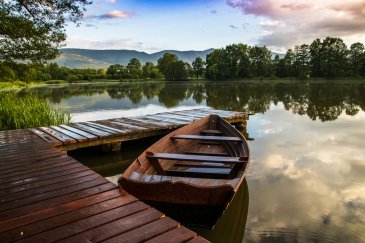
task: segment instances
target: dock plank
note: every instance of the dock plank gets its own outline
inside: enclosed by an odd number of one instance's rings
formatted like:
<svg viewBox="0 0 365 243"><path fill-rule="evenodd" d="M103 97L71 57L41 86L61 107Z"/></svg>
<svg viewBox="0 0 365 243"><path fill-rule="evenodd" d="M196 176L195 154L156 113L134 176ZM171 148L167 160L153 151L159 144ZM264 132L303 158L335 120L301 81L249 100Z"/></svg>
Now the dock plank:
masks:
<svg viewBox="0 0 365 243"><path fill-rule="evenodd" d="M93 140L98 139L98 136L94 135L90 133L88 133L82 130L66 125L59 125L59 127L61 127L72 132L79 134L89 139L89 140Z"/></svg>
<svg viewBox="0 0 365 243"><path fill-rule="evenodd" d="M109 137L107 136L113 135L113 134L93 128L79 123L72 123L68 125L70 126L86 132L89 133L90 133L99 137L102 138Z"/></svg>
<svg viewBox="0 0 365 243"><path fill-rule="evenodd" d="M86 231L74 236L61 240L64 242L70 242L68 241L77 242L99 242L104 241L108 239L129 231L133 229L144 225L159 219L163 214L151 208L146 209L138 212L128 216L124 218L121 218L116 220L100 226L91 230Z"/></svg>
<svg viewBox="0 0 365 243"><path fill-rule="evenodd" d="M165 217L162 218L157 220L150 223L144 225L135 229L107 240L105 242L111 243L124 242L128 243L129 242L143 242L155 237L166 232L178 227L179 225L177 222L172 220L172 219Z"/></svg>
<svg viewBox="0 0 365 243"><path fill-rule="evenodd" d="M64 214L49 218L45 220L30 224L24 226L13 230L2 233L0 233L0 238L6 241L14 241L26 238L57 227L63 226L64 229L67 225L79 221L92 216L97 217L95 216L103 212L112 210L133 203L137 201L137 199L130 195L124 195L126 196L114 198L104 201L85 207L80 208ZM19 234L19 231L23 232L23 236ZM80 241L72 241L75 242L82 242ZM58 231L63 229L61 227ZM52 233L56 233L53 230Z"/></svg>
<svg viewBox="0 0 365 243"><path fill-rule="evenodd" d="M133 203L122 206L117 208L102 212L96 215L89 216L72 223L52 229L47 231L42 234L38 234L30 237L25 240L32 242L42 242L46 241L51 238L54 241L58 241L74 235L99 226L133 214L146 209L150 206L138 201Z"/></svg>
<svg viewBox="0 0 365 243"><path fill-rule="evenodd" d="M88 140L88 138L81 135L68 130L58 126L50 126L50 128L68 136L78 141L79 142L83 142Z"/></svg>
<svg viewBox="0 0 365 243"><path fill-rule="evenodd" d="M177 228L176 228L158 236L154 238L147 241L145 242L148 243L167 243L171 242L178 243L185 242L192 239L197 236L197 234L190 230L182 226Z"/></svg>
<svg viewBox="0 0 365 243"><path fill-rule="evenodd" d="M49 135L49 134L42 131L38 129L34 128L35 129L30 129L33 133L37 135L44 140L49 143L55 145L53 146L57 146L62 145L62 141L59 140Z"/></svg>
<svg viewBox="0 0 365 243"><path fill-rule="evenodd" d="M39 127L39 129L48 134L51 136L52 136L61 141L63 144L76 143L77 141L71 137L68 136L64 134L52 129L53 128L47 127Z"/></svg>

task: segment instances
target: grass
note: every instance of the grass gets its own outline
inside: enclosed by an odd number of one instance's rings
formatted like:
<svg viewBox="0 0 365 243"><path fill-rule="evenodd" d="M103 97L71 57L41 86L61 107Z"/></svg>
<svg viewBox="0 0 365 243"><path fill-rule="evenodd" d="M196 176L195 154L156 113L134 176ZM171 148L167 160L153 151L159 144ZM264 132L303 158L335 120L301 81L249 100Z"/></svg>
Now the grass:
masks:
<svg viewBox="0 0 365 243"><path fill-rule="evenodd" d="M30 96L20 97L12 93L0 93L0 130L21 129L35 127L55 125L64 124L69 123L71 119L71 115L69 111L58 109L52 108L50 104L46 101L34 96Z"/></svg>

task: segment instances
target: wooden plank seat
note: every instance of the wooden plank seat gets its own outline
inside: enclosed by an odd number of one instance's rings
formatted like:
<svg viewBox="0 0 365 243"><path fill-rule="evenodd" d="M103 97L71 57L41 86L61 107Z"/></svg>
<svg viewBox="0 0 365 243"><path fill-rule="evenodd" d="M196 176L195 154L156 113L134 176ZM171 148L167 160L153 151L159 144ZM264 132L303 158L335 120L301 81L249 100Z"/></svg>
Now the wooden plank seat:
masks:
<svg viewBox="0 0 365 243"><path fill-rule="evenodd" d="M223 135L222 131L213 129L207 129L209 130L204 130L200 131L200 134L205 135Z"/></svg>
<svg viewBox="0 0 365 243"><path fill-rule="evenodd" d="M247 161L247 157L234 157L214 156L193 155L184 154L164 153L151 153L147 155L147 158L152 159L161 159L170 160L189 161L204 162L219 163L236 164L240 164Z"/></svg>
<svg viewBox="0 0 365 243"><path fill-rule="evenodd" d="M215 156L193 155L184 154L164 153L155 153L148 151L146 156L150 160L151 164L155 167L159 174L164 175L186 177L212 178L221 179L228 178L234 176L238 168L242 168L243 164L248 161L248 157L235 157ZM163 169L161 165L158 160L160 159L177 161L168 169ZM193 164L190 162L200 162L200 164L198 163ZM181 164L186 163L185 166Z"/></svg>
<svg viewBox="0 0 365 243"><path fill-rule="evenodd" d="M227 179L230 175L231 169L229 168L188 168L184 170L176 169L169 169L165 171L165 174L170 176L189 177L207 178L222 179Z"/></svg>
<svg viewBox="0 0 365 243"><path fill-rule="evenodd" d="M206 152L190 151L186 151L185 154L195 155L199 155L214 156L226 156L224 157L228 156L228 154L223 152L222 153L216 152Z"/></svg>
<svg viewBox="0 0 365 243"><path fill-rule="evenodd" d="M196 167L213 168L231 168L231 166L223 163L219 163L201 162L195 162L185 161L179 162L181 161L176 161L173 166L186 167Z"/></svg>
<svg viewBox="0 0 365 243"><path fill-rule="evenodd" d="M171 139L183 139L200 140L205 141L222 142L243 142L243 140L239 137L218 136L210 136L192 135L174 135L176 136L172 136Z"/></svg>

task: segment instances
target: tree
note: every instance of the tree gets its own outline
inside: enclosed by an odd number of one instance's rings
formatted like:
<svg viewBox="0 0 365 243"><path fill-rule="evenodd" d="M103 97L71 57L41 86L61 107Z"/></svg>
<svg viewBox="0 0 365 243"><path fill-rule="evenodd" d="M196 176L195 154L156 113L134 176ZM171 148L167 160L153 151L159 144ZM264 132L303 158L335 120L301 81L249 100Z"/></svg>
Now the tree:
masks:
<svg viewBox="0 0 365 243"><path fill-rule="evenodd" d="M121 79L125 77L126 73L126 68L122 65L118 64L114 64L114 65L109 66L106 72L107 78L110 79Z"/></svg>
<svg viewBox="0 0 365 243"><path fill-rule="evenodd" d="M128 76L129 78L138 79L142 77L142 66L139 60L135 58L132 58L128 64L126 68L127 70Z"/></svg>
<svg viewBox="0 0 365 243"><path fill-rule="evenodd" d="M346 44L339 38L327 37L322 41L319 39L314 40L310 46L311 61L310 61L312 69L312 75L318 77L334 78L346 75L347 74L348 64L347 54L348 52Z"/></svg>
<svg viewBox="0 0 365 243"><path fill-rule="evenodd" d="M309 48L310 48L311 61L310 62L311 66L311 70L312 76L317 77L323 76L321 74L321 67L322 45L321 40L317 38L311 44Z"/></svg>
<svg viewBox="0 0 365 243"><path fill-rule="evenodd" d="M352 71L352 75L356 76L360 75L361 65L362 65L361 60L361 58L365 51L364 45L362 43L356 42L358 43L353 43L350 47L349 56L349 60L351 67Z"/></svg>
<svg viewBox="0 0 365 243"><path fill-rule="evenodd" d="M343 40L339 38L327 37L322 41L321 62L320 66L321 74L325 77L330 78L334 78L342 76L346 74L347 66L347 47Z"/></svg>
<svg viewBox="0 0 365 243"><path fill-rule="evenodd" d="M165 79L168 80L174 81L187 80L189 77L189 64L184 62L180 60L179 61L170 63L165 73Z"/></svg>
<svg viewBox="0 0 365 243"><path fill-rule="evenodd" d="M162 76L157 66L156 66L151 62L146 62L146 64L142 67L143 77L146 78L161 78Z"/></svg>
<svg viewBox="0 0 365 243"><path fill-rule="evenodd" d="M192 63L192 66L194 74L197 79L200 77L202 77L205 71L205 67L204 66L205 64L201 57L197 57Z"/></svg>
<svg viewBox="0 0 365 243"><path fill-rule="evenodd" d="M85 0L37 0L33 1L15 0L1 0L0 3L0 60L12 61L19 60L30 60L36 62L43 62L47 60L54 59L59 53L58 48L62 47L62 43L66 37L64 28L67 21L71 21L75 23L82 17L85 10L85 6L91 4L91 1Z"/></svg>
<svg viewBox="0 0 365 243"><path fill-rule="evenodd" d="M295 72L295 76L299 77L301 79L308 79L310 76L310 57L311 59L309 45L304 44L300 46L295 46L294 52L295 56L294 67Z"/></svg>
<svg viewBox="0 0 365 243"><path fill-rule="evenodd" d="M272 75L272 74L271 52L270 51L266 46L262 47L255 46L250 48L249 53L249 57L251 65L251 72L254 77L268 77Z"/></svg>
<svg viewBox="0 0 365 243"><path fill-rule="evenodd" d="M4 63L0 63L0 81L6 82L10 82L15 80L16 79L16 75L14 71Z"/></svg>
<svg viewBox="0 0 365 243"><path fill-rule="evenodd" d="M169 67L169 65L175 62L178 62L178 57L176 55L169 53L165 53L162 57L158 59L158 67L160 71L164 76L167 71L168 71Z"/></svg>

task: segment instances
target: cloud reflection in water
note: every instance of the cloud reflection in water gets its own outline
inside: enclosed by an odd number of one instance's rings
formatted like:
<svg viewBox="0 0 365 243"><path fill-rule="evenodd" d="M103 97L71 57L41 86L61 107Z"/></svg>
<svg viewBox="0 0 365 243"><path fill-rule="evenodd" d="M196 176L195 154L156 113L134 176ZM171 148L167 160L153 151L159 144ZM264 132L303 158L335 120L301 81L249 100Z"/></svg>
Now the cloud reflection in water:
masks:
<svg viewBox="0 0 365 243"><path fill-rule="evenodd" d="M250 192L250 203L245 235L245 241L270 241L305 242L314 241L337 242L354 242L365 241L365 182L364 178L365 170L365 131L364 127L365 113L361 112L352 118L342 113L336 121L328 122L314 121L305 116L295 115L285 110L281 102L264 114L257 114L251 117L249 123L249 134L256 139L250 142L252 154L252 163L247 179Z"/></svg>

